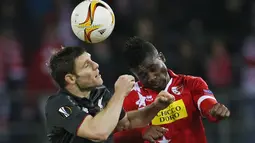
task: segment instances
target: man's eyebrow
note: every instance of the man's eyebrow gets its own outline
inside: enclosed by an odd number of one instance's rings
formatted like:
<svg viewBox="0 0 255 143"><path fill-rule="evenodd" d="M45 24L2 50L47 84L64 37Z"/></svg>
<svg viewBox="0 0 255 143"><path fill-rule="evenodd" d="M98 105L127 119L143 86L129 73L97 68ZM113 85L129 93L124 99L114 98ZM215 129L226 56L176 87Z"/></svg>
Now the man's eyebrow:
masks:
<svg viewBox="0 0 255 143"><path fill-rule="evenodd" d="M88 60L89 59L85 60L83 66L81 67L85 67L85 66L88 62ZM90 58L91 58L91 54L87 53L89 57Z"/></svg>
<svg viewBox="0 0 255 143"><path fill-rule="evenodd" d="M89 62L86 60L83 65L82 67L86 67L84 66Z"/></svg>

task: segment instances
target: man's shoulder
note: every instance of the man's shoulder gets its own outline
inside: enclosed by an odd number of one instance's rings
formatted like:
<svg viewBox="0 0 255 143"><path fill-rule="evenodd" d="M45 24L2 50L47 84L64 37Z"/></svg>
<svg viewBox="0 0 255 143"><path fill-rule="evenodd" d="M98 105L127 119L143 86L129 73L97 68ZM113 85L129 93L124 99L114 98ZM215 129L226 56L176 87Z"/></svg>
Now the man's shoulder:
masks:
<svg viewBox="0 0 255 143"><path fill-rule="evenodd" d="M54 94L49 96L46 103L48 104L62 100L66 100L67 97L63 95L64 94L60 91Z"/></svg>
<svg viewBox="0 0 255 143"><path fill-rule="evenodd" d="M180 80L183 80L187 82L202 81L204 80L201 78L202 77L187 74L175 73L173 71L169 70L169 73L171 77L176 78Z"/></svg>
<svg viewBox="0 0 255 143"><path fill-rule="evenodd" d="M182 79L183 80L185 85L191 88L196 88L200 86L207 86L207 84L202 77L190 75L180 75L180 79L181 77Z"/></svg>
<svg viewBox="0 0 255 143"><path fill-rule="evenodd" d="M46 102L46 111L48 107L50 110L51 108L61 106L67 104L65 105L70 104L76 105L77 104L75 100L74 99L73 100L71 96L61 91L60 91L56 93L48 97L48 98Z"/></svg>
<svg viewBox="0 0 255 143"><path fill-rule="evenodd" d="M206 83L203 79L202 77L192 75L186 74L174 73L174 72L170 70L168 71L170 76L176 80L174 81L180 81L176 83L181 83L189 87L198 86L196 85L202 84L206 84Z"/></svg>
<svg viewBox="0 0 255 143"><path fill-rule="evenodd" d="M202 77L190 75L180 75L181 77L188 81L196 81L203 80Z"/></svg>

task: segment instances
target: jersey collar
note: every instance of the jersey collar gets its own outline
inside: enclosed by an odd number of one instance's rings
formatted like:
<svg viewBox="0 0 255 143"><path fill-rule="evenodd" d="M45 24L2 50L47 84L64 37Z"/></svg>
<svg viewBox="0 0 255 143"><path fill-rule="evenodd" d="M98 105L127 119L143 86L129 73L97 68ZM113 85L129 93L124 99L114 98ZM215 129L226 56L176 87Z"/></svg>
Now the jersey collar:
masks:
<svg viewBox="0 0 255 143"><path fill-rule="evenodd" d="M92 98L91 95L89 99L85 97L81 98L83 97L79 97L71 93L67 90L66 89L62 89L58 92L65 94L63 95L67 95L73 97L75 100L80 101L90 101L90 99Z"/></svg>

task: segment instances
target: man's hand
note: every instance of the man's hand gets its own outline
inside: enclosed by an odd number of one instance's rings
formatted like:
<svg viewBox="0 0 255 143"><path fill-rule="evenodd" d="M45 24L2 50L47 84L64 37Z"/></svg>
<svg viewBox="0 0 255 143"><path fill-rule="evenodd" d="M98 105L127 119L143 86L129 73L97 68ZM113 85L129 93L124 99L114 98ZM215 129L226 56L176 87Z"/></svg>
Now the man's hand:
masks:
<svg viewBox="0 0 255 143"><path fill-rule="evenodd" d="M165 128L160 126L150 126L144 133L142 137L143 137L143 139L151 142L152 143L157 142L155 141L159 139L169 130Z"/></svg>
<svg viewBox="0 0 255 143"><path fill-rule="evenodd" d="M132 89L135 83L135 78L131 75L121 75L115 83L115 93L119 93L117 95L127 96Z"/></svg>
<svg viewBox="0 0 255 143"><path fill-rule="evenodd" d="M209 111L212 116L218 119L226 118L230 116L230 112L227 107L226 107L222 104L218 103L214 105L210 111Z"/></svg>
<svg viewBox="0 0 255 143"><path fill-rule="evenodd" d="M157 107L161 109L167 108L166 107L170 104L175 101L175 97L169 93L165 91L161 91L157 96L154 102Z"/></svg>

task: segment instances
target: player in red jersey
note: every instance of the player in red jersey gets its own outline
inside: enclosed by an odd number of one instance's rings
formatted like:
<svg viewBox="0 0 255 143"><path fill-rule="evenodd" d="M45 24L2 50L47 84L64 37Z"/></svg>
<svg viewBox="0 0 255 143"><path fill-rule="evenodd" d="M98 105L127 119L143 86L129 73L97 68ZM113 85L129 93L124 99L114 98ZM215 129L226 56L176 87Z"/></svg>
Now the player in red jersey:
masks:
<svg viewBox="0 0 255 143"><path fill-rule="evenodd" d="M206 143L205 131L202 122L201 118L206 117L209 121L216 122L230 116L230 111L222 104L217 101L212 93L208 88L208 86L202 78L192 76L176 74L165 66L165 59L162 53L158 53L157 49L149 42L136 37L132 37L127 41L124 52L125 57L131 71L139 80L135 85L134 89L126 98L124 102L124 107L126 111L140 109L152 103L159 91L164 90L175 96L175 101L165 109L160 111L146 128L136 129L130 131L126 131L115 133L114 138L116 143L137 143L146 142L169 143Z"/></svg>

